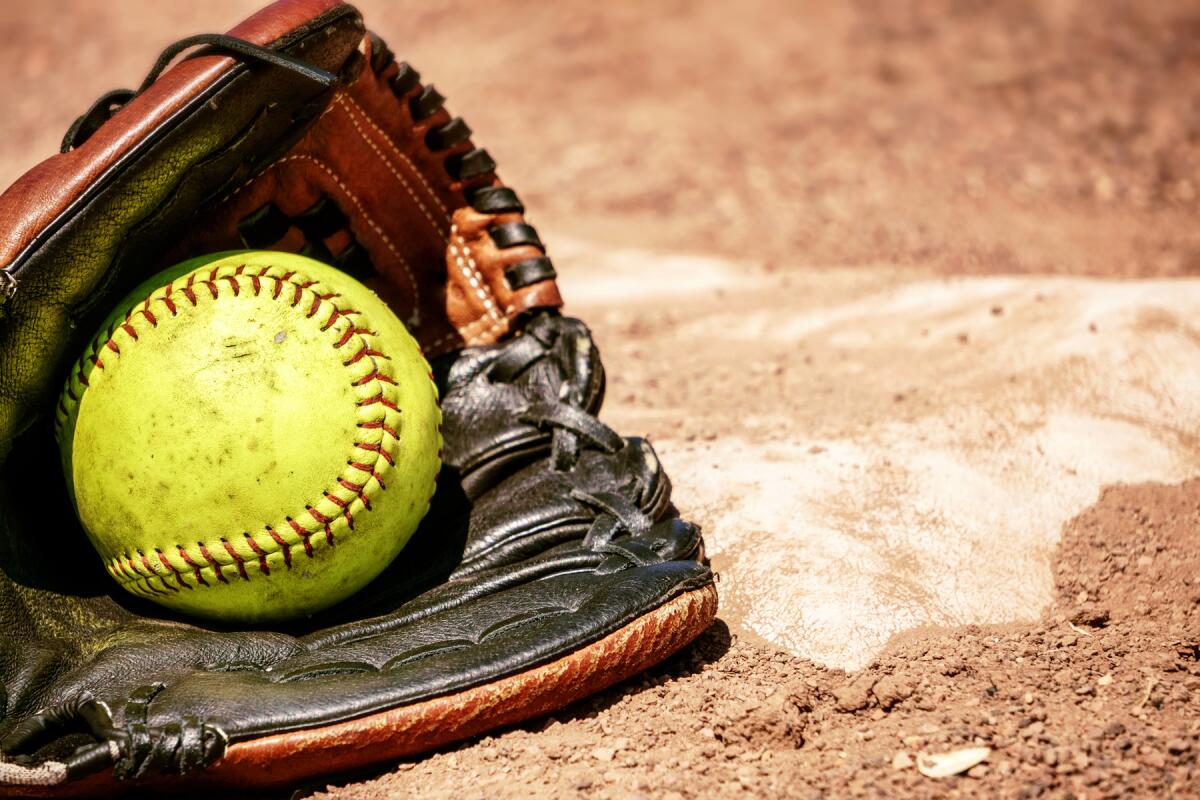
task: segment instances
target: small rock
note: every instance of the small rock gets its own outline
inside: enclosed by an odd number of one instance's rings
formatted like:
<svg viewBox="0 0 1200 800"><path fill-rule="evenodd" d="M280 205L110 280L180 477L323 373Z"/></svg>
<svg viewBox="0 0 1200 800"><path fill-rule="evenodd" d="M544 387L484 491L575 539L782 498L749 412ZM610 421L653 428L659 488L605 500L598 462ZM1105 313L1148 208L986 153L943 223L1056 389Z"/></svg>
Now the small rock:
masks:
<svg viewBox="0 0 1200 800"><path fill-rule="evenodd" d="M1190 750L1191 744L1186 740L1179 738L1168 741L1166 745L1168 752L1174 755L1179 755Z"/></svg>
<svg viewBox="0 0 1200 800"><path fill-rule="evenodd" d="M939 754L919 754L917 760L917 767L921 774L931 778L942 778L963 773L985 760L992 751L987 747L970 747Z"/></svg>
<svg viewBox="0 0 1200 800"><path fill-rule="evenodd" d="M1108 622L1110 618L1110 613L1106 608L1100 607L1090 603L1085 603L1071 616L1071 622L1079 626L1086 626L1096 628L1105 626Z"/></svg>
<svg viewBox="0 0 1200 800"><path fill-rule="evenodd" d="M890 709L913 694L916 687L912 682L902 676L888 675L876 682L871 691L883 709Z"/></svg>
<svg viewBox="0 0 1200 800"><path fill-rule="evenodd" d="M1020 735L1024 738L1033 738L1039 736L1045 729L1045 723L1038 721L1036 721L1023 728Z"/></svg>
<svg viewBox="0 0 1200 800"><path fill-rule="evenodd" d="M870 705L871 699L870 691L873 683L872 679L860 677L833 691L837 709L844 712L851 712L865 709Z"/></svg>
<svg viewBox="0 0 1200 800"><path fill-rule="evenodd" d="M1097 679L1097 685L1102 687L1106 686L1111 685L1113 681L1113 677L1111 673L1108 673Z"/></svg>
<svg viewBox="0 0 1200 800"><path fill-rule="evenodd" d="M911 756L906 751L898 751L894 756L891 763L894 770L903 770L911 768L915 763Z"/></svg>
<svg viewBox="0 0 1200 800"><path fill-rule="evenodd" d="M1119 721L1115 721L1106 726L1103 732L1105 737L1110 738L1118 737L1125 733L1126 729L1124 725Z"/></svg>
<svg viewBox="0 0 1200 800"><path fill-rule="evenodd" d="M610 762L614 760L616 753L616 749L611 747L597 747L592 750L592 755L597 761Z"/></svg>

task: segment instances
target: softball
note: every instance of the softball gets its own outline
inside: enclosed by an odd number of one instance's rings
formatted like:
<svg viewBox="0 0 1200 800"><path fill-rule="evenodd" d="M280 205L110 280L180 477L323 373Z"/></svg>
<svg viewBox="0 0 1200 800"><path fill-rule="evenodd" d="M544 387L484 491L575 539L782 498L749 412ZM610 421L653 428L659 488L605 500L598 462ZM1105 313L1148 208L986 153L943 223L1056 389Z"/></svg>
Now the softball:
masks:
<svg viewBox="0 0 1200 800"><path fill-rule="evenodd" d="M404 325L372 291L333 267L293 254L254 251L217 254L185 262L144 282L120 304L71 370L56 413L56 431L67 481L79 519L111 576L127 591L183 613L229 622L257 624L305 616L344 600L380 573L402 550L428 509L440 465L440 409L429 367Z"/></svg>

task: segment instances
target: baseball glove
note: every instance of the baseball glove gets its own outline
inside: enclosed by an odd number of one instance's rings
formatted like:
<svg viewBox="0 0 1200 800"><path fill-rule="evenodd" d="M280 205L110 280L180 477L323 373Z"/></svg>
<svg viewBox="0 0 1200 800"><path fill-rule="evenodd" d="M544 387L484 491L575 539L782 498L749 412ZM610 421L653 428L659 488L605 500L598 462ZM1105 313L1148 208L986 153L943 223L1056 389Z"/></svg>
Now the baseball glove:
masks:
<svg viewBox="0 0 1200 800"><path fill-rule="evenodd" d="M61 153L36 166L0 198L0 795L56 796L111 792L122 785L278 787L415 753L562 707L668 657L711 624L717 598L697 527L677 518L665 474L648 442L621 437L597 419L606 380L587 327L561 314L554 269L515 192L500 181L487 151L474 147L468 125L445 110L442 96L364 27L357 10L334 0L280 0L224 35L191 36L166 51L139 90L107 93L70 128ZM401 558L363 591L318 617L270 629L240 630L186 621L118 590L85 540L66 493L49 424L58 388L98 322L131 287L169 265L195 255L245 247L306 253L361 278L390 304L430 357L443 399L445 464L431 509ZM162 591L181 591L177 575L146 557L129 565ZM246 568L216 553L214 567L229 580L247 579Z"/></svg>

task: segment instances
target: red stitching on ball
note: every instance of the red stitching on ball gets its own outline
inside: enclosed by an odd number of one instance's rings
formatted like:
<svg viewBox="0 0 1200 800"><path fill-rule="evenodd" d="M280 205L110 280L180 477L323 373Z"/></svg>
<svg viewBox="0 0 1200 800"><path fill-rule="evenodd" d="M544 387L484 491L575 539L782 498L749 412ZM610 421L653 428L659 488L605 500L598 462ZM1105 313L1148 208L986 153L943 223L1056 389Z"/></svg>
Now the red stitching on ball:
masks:
<svg viewBox="0 0 1200 800"><path fill-rule="evenodd" d="M361 449L376 453L387 461L389 465L394 466L394 460L390 453L379 444L358 442L356 446Z"/></svg>
<svg viewBox="0 0 1200 800"><path fill-rule="evenodd" d="M181 545L177 544L177 550L186 564L193 569L196 579L199 585L209 586L207 582L204 578L202 572L202 565L194 561L187 552Z"/></svg>
<svg viewBox="0 0 1200 800"><path fill-rule="evenodd" d="M380 475L374 470L373 466L364 464L360 462L346 462L353 468L366 472L377 481L382 489L386 490L386 487Z"/></svg>
<svg viewBox="0 0 1200 800"><path fill-rule="evenodd" d="M248 533L242 533L250 549L258 556L260 571L265 575L270 575L270 570L267 561L267 554Z"/></svg>
<svg viewBox="0 0 1200 800"><path fill-rule="evenodd" d="M305 529L289 516L285 519L293 529L301 538L306 554L309 558L313 558L313 549L310 541L311 533Z"/></svg>
<svg viewBox="0 0 1200 800"><path fill-rule="evenodd" d="M244 560L223 536L220 540L226 551L235 561L240 577L244 580L248 581L249 577L246 571Z"/></svg>
<svg viewBox="0 0 1200 800"><path fill-rule="evenodd" d="M151 576L157 576L157 574L153 568L147 555L139 550L138 552L142 562ZM173 592L178 592L178 589L174 587L162 580L163 587L172 591Z"/></svg>
<svg viewBox="0 0 1200 800"><path fill-rule="evenodd" d="M389 376L383 374L376 370L351 383L355 386L362 386L374 380L393 385L397 385L396 381Z"/></svg>
<svg viewBox="0 0 1200 800"><path fill-rule="evenodd" d="M125 569L124 566L119 558L114 558L111 563L115 568L118 571L128 579L132 579L132 578Z"/></svg>
<svg viewBox="0 0 1200 800"><path fill-rule="evenodd" d="M363 358L368 356L375 357L379 357L390 361L390 358L381 352L371 349L366 343L356 354L346 361L343 362L343 366L348 366L356 363Z"/></svg>
<svg viewBox="0 0 1200 800"><path fill-rule="evenodd" d="M347 522L347 526L352 532L354 529L353 515L349 508L350 503L341 499L327 491L322 495L329 501L335 504L342 510L342 514ZM364 506L366 506L369 512L369 505L364 502Z"/></svg>
<svg viewBox="0 0 1200 800"><path fill-rule="evenodd" d="M399 439L397 431L382 421L374 421L372 422L358 423L357 427L364 429L380 429L392 437L392 438Z"/></svg>
<svg viewBox="0 0 1200 800"><path fill-rule="evenodd" d="M291 555L291 545L284 540L269 524L265 529L268 533L281 549L284 555L285 566L290 569L292 564Z"/></svg>
<svg viewBox="0 0 1200 800"><path fill-rule="evenodd" d="M399 412L398 406L393 402L384 397L382 393L379 394L358 403L359 407L377 404L383 405L386 408Z"/></svg>
<svg viewBox="0 0 1200 800"><path fill-rule="evenodd" d="M201 554L215 571L218 581L227 584L228 582L222 571L220 563L215 560L204 543L198 542L198 544Z"/></svg>
<svg viewBox="0 0 1200 800"><path fill-rule="evenodd" d="M356 327L352 326L345 331L342 337L338 342L334 344L335 349L342 347L355 335L362 335L377 336L377 333L368 329ZM346 316L345 311L342 316Z"/></svg>
<svg viewBox="0 0 1200 800"><path fill-rule="evenodd" d="M180 586L192 590L192 586L184 581L179 570L170 563L160 548L154 548L160 561L167 569L173 573Z"/></svg>

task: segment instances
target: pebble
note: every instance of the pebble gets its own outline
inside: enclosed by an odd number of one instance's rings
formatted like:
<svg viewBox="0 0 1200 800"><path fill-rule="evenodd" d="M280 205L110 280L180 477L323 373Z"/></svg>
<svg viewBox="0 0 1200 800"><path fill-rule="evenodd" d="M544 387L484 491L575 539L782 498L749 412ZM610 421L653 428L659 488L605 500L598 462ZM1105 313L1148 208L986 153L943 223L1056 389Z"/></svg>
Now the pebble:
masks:
<svg viewBox="0 0 1200 800"><path fill-rule="evenodd" d="M1168 741L1166 745L1167 749L1171 754L1178 755L1187 752L1191 749L1191 744L1186 740L1179 738Z"/></svg>
<svg viewBox="0 0 1200 800"><path fill-rule="evenodd" d="M869 681L861 680L856 680L834 690L833 694L838 710L845 712L852 712L866 708L870 703L870 691L871 685Z"/></svg>
<svg viewBox="0 0 1200 800"><path fill-rule="evenodd" d="M592 750L592 754L595 759L599 761L610 762L615 758L616 749L611 747L597 747Z"/></svg>

